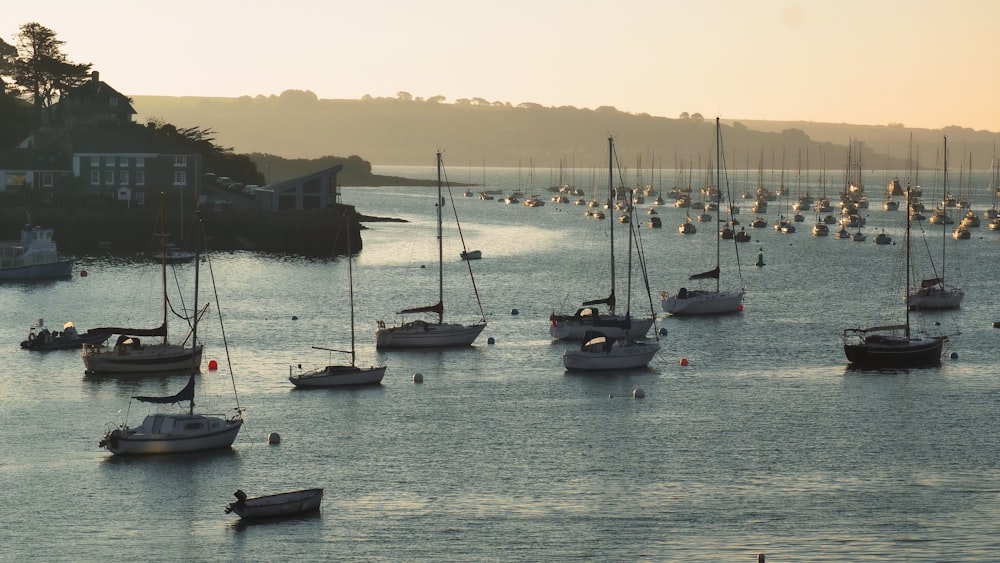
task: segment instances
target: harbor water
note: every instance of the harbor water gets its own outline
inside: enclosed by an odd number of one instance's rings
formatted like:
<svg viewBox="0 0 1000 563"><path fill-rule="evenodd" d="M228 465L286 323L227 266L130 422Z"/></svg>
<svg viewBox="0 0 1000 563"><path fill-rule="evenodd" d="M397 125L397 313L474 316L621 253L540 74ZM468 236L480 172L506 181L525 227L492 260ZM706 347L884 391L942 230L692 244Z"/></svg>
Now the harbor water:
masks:
<svg viewBox="0 0 1000 563"><path fill-rule="evenodd" d="M883 212L883 172L871 172L865 243L810 235L814 211L788 236L770 227L795 198L770 202L767 228L753 229L751 242L721 247L722 288L748 288L741 314L704 318L656 318L662 351L646 370L593 374L565 372L560 355L573 344L550 339L549 316L609 294L609 229L615 229L619 310L628 299L627 233L610 209L604 222L584 216L585 206L550 202L549 181L528 185L517 169L477 169L463 165L446 168L451 181L486 185L445 191L444 248L445 321L474 322L481 302L488 326L472 348L377 352L373 338L377 320L396 323L396 310L436 303L438 285L435 190L427 187L343 188L343 200L364 215L399 218L406 222L368 222L354 265L358 365L388 365L384 383L373 388L300 390L288 383L289 371L347 360L312 346L344 349L351 344L345 261L246 253L212 253L202 265L200 302L213 304L198 329L207 351L198 384L197 411L233 412L232 376L246 423L231 451L122 459L97 448L103 431L126 418L135 423L150 410L129 397L173 393L185 384L186 375L85 376L79 350L29 353L18 346L40 317L53 329L72 319L80 330L107 325L156 326L160 320L160 266L137 256L81 256L71 280L0 286L5 367L0 381L2 561L117 561L337 560L350 561L754 561L762 553L771 561L993 561L1000 552L1000 378L996 366L1000 238L983 223L968 240L956 241L940 226L914 225L913 260L932 254L947 279L968 293L960 311L914 314L914 323L951 335L941 367L883 372L849 370L840 340L843 329L880 323L884 314L902 313L904 211ZM646 228L649 197L634 212L656 312L661 293L708 284L687 277L715 267L715 222L699 223L695 236L676 230L689 210L658 206L663 229ZM314 487L326 489L320 514L249 526L222 511L238 488L253 496ZM174 308L192 307L193 263L170 269L170 284L190 293ZM630 302L633 315L650 312L645 284L634 260ZM590 198L607 199L606 169L573 182ZM979 213L993 204L988 175L976 176L971 207ZM517 189L548 201L542 208L503 203L503 196ZM379 167L376 173L430 179L433 168ZM747 231L753 213L732 187ZM460 261L462 248L482 250L482 260ZM895 240L890 246L871 243L883 227ZM171 321L172 340L184 339L180 321ZM485 188L500 191L488 202L473 195ZM933 208L932 186L924 185L924 200ZM817 182L803 189L820 196Z"/></svg>

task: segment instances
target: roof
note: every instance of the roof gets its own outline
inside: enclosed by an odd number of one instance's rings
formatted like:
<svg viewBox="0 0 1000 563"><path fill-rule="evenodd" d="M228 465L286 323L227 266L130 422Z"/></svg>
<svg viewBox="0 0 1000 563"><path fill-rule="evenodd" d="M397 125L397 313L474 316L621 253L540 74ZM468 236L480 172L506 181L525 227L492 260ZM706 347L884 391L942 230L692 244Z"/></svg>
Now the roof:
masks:
<svg viewBox="0 0 1000 563"><path fill-rule="evenodd" d="M154 131L141 126L134 126L80 130L71 132L70 136L72 149L75 154L99 154L110 153L125 154L144 153L190 155L197 154L197 151L188 146L184 142L159 135Z"/></svg>

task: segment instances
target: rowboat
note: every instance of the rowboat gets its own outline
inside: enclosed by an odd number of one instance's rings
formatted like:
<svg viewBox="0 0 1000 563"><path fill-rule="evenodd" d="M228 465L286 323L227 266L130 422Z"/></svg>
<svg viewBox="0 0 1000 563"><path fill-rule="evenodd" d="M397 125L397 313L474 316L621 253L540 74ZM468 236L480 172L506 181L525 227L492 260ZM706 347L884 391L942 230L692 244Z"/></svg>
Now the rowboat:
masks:
<svg viewBox="0 0 1000 563"><path fill-rule="evenodd" d="M225 514L234 513L245 519L258 518L271 518L301 514L319 510L323 494L322 487L249 498L243 490L237 490L234 494L238 500L229 504L225 509Z"/></svg>

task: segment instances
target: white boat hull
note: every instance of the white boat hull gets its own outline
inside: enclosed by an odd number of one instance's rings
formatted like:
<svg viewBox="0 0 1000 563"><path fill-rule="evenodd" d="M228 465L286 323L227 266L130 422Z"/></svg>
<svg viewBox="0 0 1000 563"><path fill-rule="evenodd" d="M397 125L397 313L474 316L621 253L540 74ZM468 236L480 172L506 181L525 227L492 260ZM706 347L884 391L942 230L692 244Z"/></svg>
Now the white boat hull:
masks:
<svg viewBox="0 0 1000 563"><path fill-rule="evenodd" d="M242 423L241 419L225 419L220 417L191 414L158 414L147 416L142 425L135 428L124 426L106 434L100 446L117 455L144 455L182 453L210 450L230 447L239 433Z"/></svg>
<svg viewBox="0 0 1000 563"><path fill-rule="evenodd" d="M327 387L373 385L381 382L387 367L358 368L353 366L328 366L322 369L300 374L289 374L289 381L298 387Z"/></svg>
<svg viewBox="0 0 1000 563"><path fill-rule="evenodd" d="M686 298L681 298L675 295L664 298L660 303L665 312L674 315L707 315L736 313L742 311L742 304L743 292L722 291L718 292L690 292Z"/></svg>
<svg viewBox="0 0 1000 563"><path fill-rule="evenodd" d="M0 267L0 281L19 281L64 278L71 278L74 263L71 259L47 263L21 266L4 267Z"/></svg>
<svg viewBox="0 0 1000 563"><path fill-rule="evenodd" d="M616 341L608 351L595 351L579 349L566 351L563 356L564 367L568 370L589 371L601 371L640 368L647 366L657 353L660 347L658 342L636 342Z"/></svg>
<svg viewBox="0 0 1000 563"><path fill-rule="evenodd" d="M582 340L589 331L596 330L612 338L641 338L647 334L654 321L653 317L645 318L632 318L628 329L616 325L624 320L624 316L606 316L595 321L589 318L571 318L553 319L550 325L550 334L553 338L563 340ZM602 321L615 321L615 324L602 324Z"/></svg>
<svg viewBox="0 0 1000 563"><path fill-rule="evenodd" d="M83 351L83 360L87 374L115 373L149 373L169 371L176 371L194 368L200 370L203 348L200 344L196 349L173 344L150 344L135 348L125 345L116 346L110 349L96 346L84 346Z"/></svg>
<svg viewBox="0 0 1000 563"><path fill-rule="evenodd" d="M908 296L907 303L910 309L915 310L954 309L960 308L962 302L965 294L961 291L938 290L919 295L914 293Z"/></svg>
<svg viewBox="0 0 1000 563"><path fill-rule="evenodd" d="M394 327L380 328L375 332L376 348L422 348L466 346L471 345L486 327L485 323L472 325L450 324L434 324L417 321Z"/></svg>

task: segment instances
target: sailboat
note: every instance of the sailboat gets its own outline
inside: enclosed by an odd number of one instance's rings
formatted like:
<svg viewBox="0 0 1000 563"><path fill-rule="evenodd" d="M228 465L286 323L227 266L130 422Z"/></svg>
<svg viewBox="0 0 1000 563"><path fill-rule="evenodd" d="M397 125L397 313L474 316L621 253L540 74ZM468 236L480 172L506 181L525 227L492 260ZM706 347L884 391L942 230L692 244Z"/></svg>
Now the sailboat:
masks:
<svg viewBox="0 0 1000 563"><path fill-rule="evenodd" d="M724 291L720 289L720 263L721 237L716 237L715 269L690 276L689 280L715 279L715 290L692 290L682 287L675 296L668 295L664 291L661 305L664 311L673 315L702 315L736 313L742 311L742 299L745 293L745 285L737 291ZM717 183L720 188L717 193L721 193L722 148L721 127L719 117L716 121Z"/></svg>
<svg viewBox="0 0 1000 563"><path fill-rule="evenodd" d="M550 318L550 334L553 338L563 340L583 340L591 330L596 330L611 338L635 338L645 336L655 320L652 314L647 318L632 318L628 313L621 315L616 312L616 265L614 235L615 228L613 222L609 228L610 248L610 272L611 292L607 298L585 301L573 315L551 313ZM613 165L614 151L613 138L609 136L609 181L608 185L609 201L614 200L613 173ZM601 313L598 306L607 305L608 313Z"/></svg>
<svg viewBox="0 0 1000 563"><path fill-rule="evenodd" d="M325 348L314 346L312 348L334 352L350 354L350 365L330 365L302 373L299 363L300 373L296 374L292 373L292 367L289 368L289 381L297 387L320 387L373 385L381 382L386 370L386 366L363 368L356 366L354 301L352 256L350 243L351 237L348 227L349 223L349 217L345 216L343 220L344 229L347 234L347 253L350 319L351 327L351 347L348 351Z"/></svg>
<svg viewBox="0 0 1000 563"><path fill-rule="evenodd" d="M566 350L563 355L564 366L567 370L578 371L600 371L638 368L647 366L661 348L657 339L652 340L638 339L627 336L627 329L632 323L630 312L632 277L632 263L634 235L635 231L633 225L629 223L629 252L627 284L626 310L623 320L624 328L618 326L618 332L622 336L611 336L604 326L596 326L585 333L583 341L579 348ZM613 138L609 137L609 189L613 182L614 144ZM649 297L648 281L645 275L645 262L642 257L640 248L636 248L639 254L647 296ZM644 334L653 323L652 300L649 298L650 318ZM632 199L628 198L627 209L631 212ZM613 307L613 289L609 306ZM635 322L645 324L645 318Z"/></svg>
<svg viewBox="0 0 1000 563"><path fill-rule="evenodd" d="M960 307L966 293L960 288L946 284L944 276L945 262L945 252L947 244L947 230L946 223L942 223L942 241L941 274L922 280L920 287L914 289L908 293L906 302L911 310L927 310L956 309ZM947 187L948 175L947 162L948 158L947 137L944 137L944 155L943 180L944 192L948 194Z"/></svg>
<svg viewBox="0 0 1000 563"><path fill-rule="evenodd" d="M485 316L480 303L480 320L470 325L444 323L444 278L442 216L442 156L439 150L436 155L437 177L437 209L438 275L439 300L435 305L400 310L397 315L420 313L437 313L437 323L429 323L423 320L416 320L404 323L398 326L386 326L382 320L378 321L375 336L376 348L415 348L467 346L472 344L486 326ZM464 261L468 266L471 277L471 262Z"/></svg>
<svg viewBox="0 0 1000 563"><path fill-rule="evenodd" d="M84 345L82 356L86 374L129 373L133 374L176 371L192 367L196 372L200 370L203 347L196 341L194 331L190 333L190 345L185 341L179 344L171 343L168 338L168 327L167 316L169 300L167 293L166 254L165 237L161 237L161 279L162 325L156 328L142 329L123 327L103 327L91 329L91 333L119 334L114 346L109 348L99 344ZM160 337L162 341L154 343L143 343L139 337ZM165 228L165 214L162 201L164 197L161 193L161 229ZM207 304L201 312L195 307L194 317L202 315L207 308ZM198 321L195 317L192 325Z"/></svg>
<svg viewBox="0 0 1000 563"><path fill-rule="evenodd" d="M939 364L946 336L915 335L911 332L910 319L910 307L904 306L905 316L904 324L845 329L843 333L843 343L846 357L852 366L862 369L916 367L934 366ZM908 217L906 224L905 236L906 256L906 285L903 291L909 295L910 277L910 221ZM907 204L909 204L909 192L907 192Z"/></svg>
<svg viewBox="0 0 1000 563"><path fill-rule="evenodd" d="M188 383L178 393L167 396L132 396L133 400L151 404L171 405L186 401L189 405L187 412L157 413L147 415L139 426L130 426L125 422L105 432L98 446L116 455L138 455L182 453L228 448L232 446L243 424L242 409L237 405L234 415L194 413L196 381L195 376L199 371L200 349L199 354L190 358ZM198 308L198 244L196 243L194 308ZM197 338L198 318L192 325L192 341Z"/></svg>

